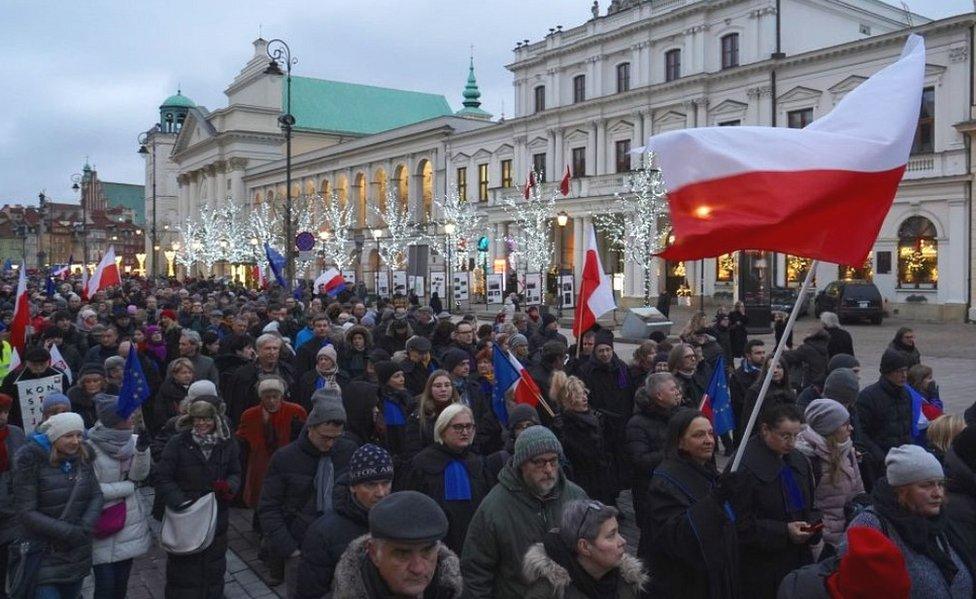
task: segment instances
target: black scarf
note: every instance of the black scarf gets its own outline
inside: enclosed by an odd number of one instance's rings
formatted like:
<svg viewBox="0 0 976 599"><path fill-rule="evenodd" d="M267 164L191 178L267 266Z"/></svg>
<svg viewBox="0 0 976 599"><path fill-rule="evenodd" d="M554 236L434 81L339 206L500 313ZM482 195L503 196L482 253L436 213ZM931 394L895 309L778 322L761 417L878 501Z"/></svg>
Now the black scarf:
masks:
<svg viewBox="0 0 976 599"><path fill-rule="evenodd" d="M546 552L550 559L567 570L576 589L586 597L590 599L600 599L616 596L619 577L619 569L615 568L598 580L593 579L587 571L582 567L574 556L572 551L560 538L556 531L550 531L544 536L543 543Z"/></svg>
<svg viewBox="0 0 976 599"><path fill-rule="evenodd" d="M929 518L910 513L899 505L893 489L886 480L880 479L872 491L873 508L887 523L891 525L906 544L915 551L931 559L939 569L946 581L951 584L958 570L949 553L948 519L943 508L937 516Z"/></svg>

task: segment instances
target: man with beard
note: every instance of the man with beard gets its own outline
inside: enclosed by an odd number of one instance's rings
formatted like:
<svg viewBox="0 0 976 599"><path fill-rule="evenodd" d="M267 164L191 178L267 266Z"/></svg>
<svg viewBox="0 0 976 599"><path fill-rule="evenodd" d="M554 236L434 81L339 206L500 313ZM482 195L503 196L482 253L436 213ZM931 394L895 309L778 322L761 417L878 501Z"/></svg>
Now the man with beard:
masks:
<svg viewBox="0 0 976 599"><path fill-rule="evenodd" d="M531 545L541 541L551 525L559 521L565 504L573 500L587 498L582 489L566 479L559 465L564 452L559 442L549 429L536 425L528 428L517 437L512 458L499 475L499 481L482 502L471 521L462 552L461 572L464 580L465 596L474 599L525 597L528 589L521 576L522 557Z"/></svg>
<svg viewBox="0 0 976 599"><path fill-rule="evenodd" d="M740 363L739 367L735 369L729 382L731 405L737 422L749 416L743 414L744 404L747 390L755 383L765 361L766 353L764 342L758 339L752 339L745 345L745 354ZM735 432L734 443L737 447L740 441L738 426Z"/></svg>

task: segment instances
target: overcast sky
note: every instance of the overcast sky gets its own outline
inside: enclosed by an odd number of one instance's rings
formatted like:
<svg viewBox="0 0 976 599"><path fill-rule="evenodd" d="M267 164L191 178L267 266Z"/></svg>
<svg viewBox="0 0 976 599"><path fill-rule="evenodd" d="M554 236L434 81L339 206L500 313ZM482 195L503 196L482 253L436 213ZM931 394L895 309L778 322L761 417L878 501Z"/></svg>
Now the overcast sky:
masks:
<svg viewBox="0 0 976 599"><path fill-rule="evenodd" d="M474 45L475 64L484 108L495 115L512 113L512 84L505 67L516 39L540 40L553 25L575 26L590 18L589 0L494 0L476 3L462 0L362 0L355 2L280 0L276 2L197 0L138 1L122 0L4 0L0 28L3 90L0 94L0 203L35 203L41 189L57 201L73 200L70 176L81 171L87 155L105 181L143 183L143 161L137 153L137 135L157 122L160 102L181 87L185 95L212 110L226 105L223 90L253 53L251 43L261 33L267 40L279 36L287 41L298 60L293 72L298 75L442 93L457 110L467 73L468 46ZM906 0L911 9L933 19L973 10L972 0Z"/></svg>

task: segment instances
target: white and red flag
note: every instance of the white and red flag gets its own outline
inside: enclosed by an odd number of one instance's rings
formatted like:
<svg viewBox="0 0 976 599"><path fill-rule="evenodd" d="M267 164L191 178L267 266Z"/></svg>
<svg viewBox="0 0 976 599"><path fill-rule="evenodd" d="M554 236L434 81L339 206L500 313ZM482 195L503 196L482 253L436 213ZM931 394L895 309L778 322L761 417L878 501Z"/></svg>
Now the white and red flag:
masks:
<svg viewBox="0 0 976 599"><path fill-rule="evenodd" d="M12 347L20 352L23 352L26 342L27 331L30 319L26 277L26 266L23 262L18 270L19 276L17 289L15 298L13 319L10 324L10 333L9 342Z"/></svg>
<svg viewBox="0 0 976 599"><path fill-rule="evenodd" d="M919 115L925 67L924 39L914 34L909 36L900 58L850 91L832 111L801 130L782 127L709 127L670 132L651 137L646 148L655 153L667 189L674 241L660 256L675 261L712 257L740 249L770 250L842 264L860 263L873 245L903 175L912 146Z"/></svg>
<svg viewBox="0 0 976 599"><path fill-rule="evenodd" d="M573 334L578 339L586 331L595 324L598 318L607 312L616 308L611 281L610 277L604 272L599 256L596 242L595 231L591 225L588 233L581 284L580 283L579 300L575 309L573 327Z"/></svg>
<svg viewBox="0 0 976 599"><path fill-rule="evenodd" d="M571 174L570 167L567 165L563 176L560 183L560 192L564 197L569 195L570 191Z"/></svg>
<svg viewBox="0 0 976 599"><path fill-rule="evenodd" d="M113 285L117 285L121 284L121 280L119 270L115 258L114 246L110 246L98 265L95 271L88 282L87 294L89 298L93 297L97 291L107 288Z"/></svg>
<svg viewBox="0 0 976 599"><path fill-rule="evenodd" d="M525 184L523 188L523 195L524 199L528 200L531 194L532 187L535 187L536 183L534 171L530 170Z"/></svg>

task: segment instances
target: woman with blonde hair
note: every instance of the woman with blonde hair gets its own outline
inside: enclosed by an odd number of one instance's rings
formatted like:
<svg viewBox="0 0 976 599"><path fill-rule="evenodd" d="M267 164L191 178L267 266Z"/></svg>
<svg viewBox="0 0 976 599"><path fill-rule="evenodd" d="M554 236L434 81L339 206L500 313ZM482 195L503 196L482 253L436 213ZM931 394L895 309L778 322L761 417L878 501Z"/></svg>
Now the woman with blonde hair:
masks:
<svg viewBox="0 0 976 599"><path fill-rule="evenodd" d="M433 443L414 456L411 469L404 486L405 489L417 491L431 497L442 508L448 519L449 525L448 533L443 542L453 551L460 554L470 521L478 507L494 483L494 479L488 473L482 456L474 452L473 445L477 429L472 410L463 404L453 403L444 408L433 423Z"/></svg>
<svg viewBox="0 0 976 599"><path fill-rule="evenodd" d="M966 426L964 419L957 415L952 415L944 414L929 423L925 433L926 438L928 442L928 448L931 453L936 456L940 463L944 464L946 455L954 439Z"/></svg>
<svg viewBox="0 0 976 599"><path fill-rule="evenodd" d="M572 466L570 479L585 490L587 495L609 505L614 504L617 493L612 445L607 438L607 427L604 415L599 411L591 408L589 404L589 392L582 380L574 376L567 376L563 371L554 371L550 383L549 397L557 402L562 409L553 420L552 429L561 443L565 457Z"/></svg>
<svg viewBox="0 0 976 599"><path fill-rule="evenodd" d="M404 458L408 461L425 448L434 443L434 424L437 418L446 407L459 402L459 395L447 370L439 369L431 373L422 393L417 396L417 406L407 419L406 425L404 447Z"/></svg>

